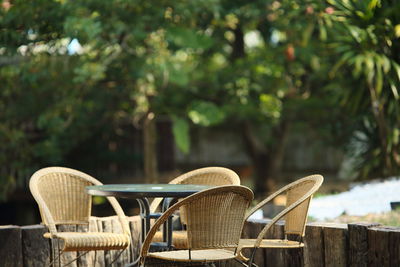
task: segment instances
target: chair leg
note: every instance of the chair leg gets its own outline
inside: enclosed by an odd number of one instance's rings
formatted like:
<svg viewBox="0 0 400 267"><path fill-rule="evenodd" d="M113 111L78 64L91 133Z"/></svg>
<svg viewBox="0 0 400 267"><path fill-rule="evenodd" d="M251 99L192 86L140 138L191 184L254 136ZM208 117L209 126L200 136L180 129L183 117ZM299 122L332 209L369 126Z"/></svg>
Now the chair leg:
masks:
<svg viewBox="0 0 400 267"><path fill-rule="evenodd" d="M125 250L124 248L123 250L121 250L118 254L112 261L110 264L111 265L120 257Z"/></svg>
<svg viewBox="0 0 400 267"><path fill-rule="evenodd" d="M251 255L248 262L249 267L256 266L257 266L254 262L253 264L255 254L257 249L258 248L253 248Z"/></svg>
<svg viewBox="0 0 400 267"><path fill-rule="evenodd" d="M85 251L85 252L81 254L77 257L66 264L62 266L64 267L70 264L75 261L76 261L80 258L88 253L90 251Z"/></svg>
<svg viewBox="0 0 400 267"><path fill-rule="evenodd" d="M249 267L246 263L236 258L233 260L235 260L239 263L246 267Z"/></svg>
<svg viewBox="0 0 400 267"><path fill-rule="evenodd" d="M58 260L58 267L61 267L61 257L62 253L59 247L59 242L58 240L56 241L52 239L51 240L51 257L52 259L48 266L49 267L51 266L54 267L54 265ZM56 248L54 242L57 242L57 246ZM58 252L56 256L56 251Z"/></svg>

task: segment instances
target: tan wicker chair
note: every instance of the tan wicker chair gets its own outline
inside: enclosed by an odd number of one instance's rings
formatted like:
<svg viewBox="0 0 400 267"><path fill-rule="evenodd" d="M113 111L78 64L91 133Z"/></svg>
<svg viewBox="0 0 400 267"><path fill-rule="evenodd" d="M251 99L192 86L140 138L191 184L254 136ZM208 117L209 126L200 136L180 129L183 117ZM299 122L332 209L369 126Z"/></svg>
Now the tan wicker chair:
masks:
<svg viewBox="0 0 400 267"><path fill-rule="evenodd" d="M169 182L171 184L191 184L210 185L214 186L227 185L240 185L240 179L238 175L233 171L227 168L221 167L207 167L201 168L182 174ZM183 249L188 248L187 237L187 232L184 230L174 230L173 233L172 243L175 248L179 249ZM162 198L157 198L152 201L150 208L151 213L155 213L162 201ZM184 209L180 209L180 219L182 224L186 226L186 218ZM158 231L155 235L154 242L161 242L163 239L163 235L161 231Z"/></svg>
<svg viewBox="0 0 400 267"><path fill-rule="evenodd" d="M192 263L201 263L233 259L236 255L233 249L237 248L244 222L246 210L253 198L253 193L249 188L238 185L227 185L225 186L219 186L196 193L178 202L165 211L161 217L156 221L150 230L143 244L141 252L140 264L144 265L145 261L150 259L158 261L172 261L175 263L183 262L186 266ZM172 214L181 207L185 207L187 214L187 227L188 249L157 252L149 252L150 245L157 230Z"/></svg>
<svg viewBox="0 0 400 267"><path fill-rule="evenodd" d="M261 231L256 239L241 239L239 245L237 261L246 262L248 266L252 266L255 253L258 248L299 248L304 246L303 239L305 232L305 228L310 202L314 193L319 189L323 181L323 177L320 175L312 175L300 179L283 187L259 203L253 208L248 211L246 215L246 220L255 212L279 195L286 193L286 207L273 218ZM285 219L284 232L284 239L263 239L267 233L276 222L283 218ZM250 258L245 257L242 252L243 249L252 249ZM298 236L298 241L288 240L288 235L295 237Z"/></svg>
<svg viewBox="0 0 400 267"><path fill-rule="evenodd" d="M92 197L86 193L86 186L103 184L91 176L79 171L62 167L48 167L35 172L30 179L30 190L39 207L43 223L48 227L49 233L44 234L44 237L63 242L62 248L57 257L53 257L53 262L59 258L63 252L72 251L111 250L122 250L127 248L130 243L130 233L129 226L124 213L121 207L115 198L111 197L106 197L118 216L120 222L124 233L89 232L59 232L56 225L88 225L91 212Z"/></svg>

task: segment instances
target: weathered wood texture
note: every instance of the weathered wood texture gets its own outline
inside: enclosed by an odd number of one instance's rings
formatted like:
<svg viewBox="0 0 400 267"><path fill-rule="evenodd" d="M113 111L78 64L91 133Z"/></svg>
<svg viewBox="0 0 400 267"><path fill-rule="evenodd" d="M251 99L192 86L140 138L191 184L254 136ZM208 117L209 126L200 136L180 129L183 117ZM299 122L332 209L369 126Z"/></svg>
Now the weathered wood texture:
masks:
<svg viewBox="0 0 400 267"><path fill-rule="evenodd" d="M59 249L63 247L61 241L58 245L56 241L51 241L43 237L43 234L47 232L47 228L42 225L34 225L30 226L0 226L0 267L40 267L48 265L55 258L54 266L62 266L75 259L79 254L75 252L68 252L62 253L58 261ZM130 227L132 232L132 246L122 252L118 251L105 252L103 251L91 251L69 264L68 266L77 267L103 266L118 267L123 266L132 261L132 255L138 255L140 241L140 222L138 216L134 216L129 218ZM58 231L73 231L86 232L88 228L92 231L104 231L123 232L116 216L100 218L92 217L89 225L62 225L58 226ZM116 259L112 265L111 262Z"/></svg>
<svg viewBox="0 0 400 267"><path fill-rule="evenodd" d="M372 227L368 229L368 242L369 246L368 261L368 266L379 266L383 267L400 266L399 261L399 247L400 245L399 240L400 228L378 226L376 227Z"/></svg>
<svg viewBox="0 0 400 267"><path fill-rule="evenodd" d="M394 227L385 227L369 223L340 224L318 223L309 223L306 227L306 234L304 240L306 246L302 249L259 249L254 262L259 266L285 267L312 266L324 267L357 266L377 266L381 267L390 266L400 266L400 228ZM43 233L48 231L43 225L21 226L0 226L0 267L45 266L55 256L51 256L52 246L48 239L43 238ZM132 244L131 248L123 252L111 266L110 262L118 256L118 252L106 252L100 251L88 253L69 266L83 267L100 266L109 266L113 267L122 266L136 259L140 249L140 221L138 216L129 217L130 227L132 231ZM61 226L65 230L87 231L87 227L92 231L101 231L105 230L120 231L115 216L106 218L92 218L88 226ZM244 238L255 238L268 220L258 220L246 223L243 233ZM283 224L279 223L265 236L269 238L281 238L283 233ZM216 265L224 267L231 267L242 266L234 260ZM65 263L77 255L69 252L62 255L61 262ZM58 251L54 250L56 256ZM54 248L58 247L54 244Z"/></svg>
<svg viewBox="0 0 400 267"><path fill-rule="evenodd" d="M30 226L25 226L21 227L22 235L22 244L23 266L26 267L38 267L47 266L50 262L50 243L48 239L43 238L43 234L47 232L47 228L42 225L32 225Z"/></svg>
<svg viewBox="0 0 400 267"><path fill-rule="evenodd" d="M5 267L17 267L22 266L23 262L22 247L21 228L17 226L13 226L0 226L0 266Z"/></svg>
<svg viewBox="0 0 400 267"><path fill-rule="evenodd" d="M348 224L349 248L349 267L368 267L368 256L369 252L368 248L369 246L368 241L368 228L374 227L380 224L368 223L357 223L353 224Z"/></svg>
<svg viewBox="0 0 400 267"><path fill-rule="evenodd" d="M309 267L320 267L325 266L324 246L323 225L319 224L308 224L306 227L304 240L305 244L304 253L304 266Z"/></svg>
<svg viewBox="0 0 400 267"><path fill-rule="evenodd" d="M390 266L400 266L400 228L395 227L391 227L390 229L389 238L389 243L390 261Z"/></svg>
<svg viewBox="0 0 400 267"><path fill-rule="evenodd" d="M347 266L348 260L347 256L348 248L348 232L347 225L343 224L326 224L323 226L324 246L324 261L326 267L343 267Z"/></svg>

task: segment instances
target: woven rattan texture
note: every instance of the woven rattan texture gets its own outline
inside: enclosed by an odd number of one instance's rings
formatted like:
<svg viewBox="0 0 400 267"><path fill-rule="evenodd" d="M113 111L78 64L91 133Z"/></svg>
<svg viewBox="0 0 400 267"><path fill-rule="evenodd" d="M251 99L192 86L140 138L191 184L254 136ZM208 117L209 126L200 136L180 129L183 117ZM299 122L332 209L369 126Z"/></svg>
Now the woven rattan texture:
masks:
<svg viewBox="0 0 400 267"><path fill-rule="evenodd" d="M114 249L124 249L130 244L130 230L124 212L114 197L106 197L118 216L121 225L122 233L59 232L55 226L69 224L89 224L89 220L91 213L91 196L87 194L85 188L90 185L101 185L102 183L90 176L79 171L67 168L59 167L48 167L35 172L30 179L30 190L38 205L43 222L49 229L50 233L44 235L48 238L57 238L63 241L63 251L107 250Z"/></svg>
<svg viewBox="0 0 400 267"><path fill-rule="evenodd" d="M209 253L203 253L201 257L196 260L201 261L210 261L227 259L232 257L232 253L222 250L219 254L218 249L237 247L244 222L244 216L247 208L253 197L252 191L246 187L237 185L229 185L216 187L196 193L178 202L171 207L157 220L150 230L143 244L141 253L142 261L147 257L162 257L166 260L180 260L189 261L189 250L180 251L158 252L157 254L149 253L149 247L154 235L159 227L168 219L168 217L181 207L185 206L188 213L187 229L188 235L188 246L191 251L207 249Z"/></svg>
<svg viewBox="0 0 400 267"><path fill-rule="evenodd" d="M205 167L188 172L181 175L170 181L169 184L189 184L210 185L214 186L225 185L240 185L240 179L238 175L233 171L227 168L221 167ZM155 198L151 204L150 209L151 212L155 212L157 208L160 204L163 198Z"/></svg>
<svg viewBox="0 0 400 267"><path fill-rule="evenodd" d="M286 193L286 205L285 209L275 216L259 233L257 239L241 239L239 245L239 251L238 258L243 261L248 261L249 259L242 254L241 250L244 248L297 248L305 246L301 241L291 241L286 239L288 234L294 234L302 238L305 233L305 226L307 219L309 205L313 195L319 188L323 181L323 177L320 175L312 175L297 180L294 182L287 185L275 192L259 203L248 212L246 216L247 219L256 211L271 201L277 196ZM273 240L269 239L264 239L269 229L279 220L285 218L285 224L284 231L285 239L277 239Z"/></svg>
<svg viewBox="0 0 400 267"><path fill-rule="evenodd" d="M221 167L205 167L188 172L181 175L177 177L169 182L171 184L195 184L216 186L225 185L240 185L240 179L238 175L233 171L227 168ZM173 244L175 248L181 249L188 248L187 237L187 232L183 230L181 231L173 231ZM184 208L180 208L180 219L183 225L187 224L186 212ZM150 209L153 213L162 201L162 198L157 198L151 204ZM162 233L158 232L154 238L154 242L162 242Z"/></svg>

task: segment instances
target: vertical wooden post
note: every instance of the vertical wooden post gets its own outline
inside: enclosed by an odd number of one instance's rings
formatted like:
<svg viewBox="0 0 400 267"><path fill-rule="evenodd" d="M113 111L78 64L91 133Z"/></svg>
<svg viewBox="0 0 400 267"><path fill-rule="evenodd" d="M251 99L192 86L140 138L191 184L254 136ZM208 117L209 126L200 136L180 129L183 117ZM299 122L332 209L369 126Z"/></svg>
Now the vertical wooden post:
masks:
<svg viewBox="0 0 400 267"><path fill-rule="evenodd" d="M106 250L105 252L104 250L104 260L105 266L111 266L111 263L115 257L116 256L114 251L110 250ZM112 232L112 225L111 221L107 218L102 218L101 224L102 222L102 228L103 232Z"/></svg>
<svg viewBox="0 0 400 267"><path fill-rule="evenodd" d="M256 238L259 233L268 221L269 220L252 220L247 222L245 226L247 230L248 235L247 238ZM266 258L266 254L265 249L257 249L254 259L254 263L255 263L259 266L263 266L267 265L267 264L266 260L270 260ZM250 251L245 251L250 253L244 254L249 256L251 251Z"/></svg>
<svg viewBox="0 0 400 267"><path fill-rule="evenodd" d="M368 228L380 225L376 223L353 223L348 225L349 243L349 258L348 256L349 262L349 267L368 267Z"/></svg>
<svg viewBox="0 0 400 267"><path fill-rule="evenodd" d="M390 254L389 241L389 237L390 229L383 227L372 227L368 229L368 266L375 267L373 266L380 267L390 267Z"/></svg>
<svg viewBox="0 0 400 267"><path fill-rule="evenodd" d="M323 224L313 223L309 223L311 224L307 224L305 232L305 238L304 243L305 241L304 256L304 266L309 267L324 267L325 265L324 245Z"/></svg>
<svg viewBox="0 0 400 267"><path fill-rule="evenodd" d="M78 262L78 266L85 266L89 267L94 266L95 255L95 251L90 251L85 254L85 252L78 252L78 255L80 255L84 254L84 255L79 257ZM85 232L89 231L90 225L77 225L77 231L80 232Z"/></svg>
<svg viewBox="0 0 400 267"><path fill-rule="evenodd" d="M346 224L337 224L334 223L330 224L326 224L323 229L324 243L325 267L343 267L347 266L348 236L348 230Z"/></svg>
<svg viewBox="0 0 400 267"><path fill-rule="evenodd" d="M129 216L128 219L132 237L131 242L132 242L131 247L132 252L131 259L132 262L136 260L139 256L140 255L141 237L141 220L140 216Z"/></svg>
<svg viewBox="0 0 400 267"><path fill-rule="evenodd" d="M303 267L304 265L304 248L295 248L291 249L285 249L286 265L284 266L291 267Z"/></svg>
<svg viewBox="0 0 400 267"><path fill-rule="evenodd" d="M389 243L390 261L390 266L400 266L400 228L398 227L392 227L390 232L389 235Z"/></svg>
<svg viewBox="0 0 400 267"><path fill-rule="evenodd" d="M119 256L115 263L114 262L114 266L122 267L129 263L131 255L130 256L130 251L129 247L122 251L120 250L116 250L114 254L115 254L113 260L115 260L115 257ZM113 216L111 220L112 228L112 232L115 233L123 233L122 227L120 222L118 216ZM118 254L122 253L121 254L121 255Z"/></svg>
<svg viewBox="0 0 400 267"><path fill-rule="evenodd" d="M287 263L287 256L284 249L264 249L265 251L266 257L265 262L266 262L268 266L282 267L287 266L286 261ZM267 234L266 238L278 239L283 238L284 234L284 224L281 222L277 222L271 229L269 233Z"/></svg>
<svg viewBox="0 0 400 267"><path fill-rule="evenodd" d="M9 226L0 226L0 260L1 266L8 267L23 266L22 243L21 239L22 235L21 234L21 230L19 226L7 225Z"/></svg>
<svg viewBox="0 0 400 267"><path fill-rule="evenodd" d="M51 254L50 245L50 241L48 238L44 238L43 234L47 232L47 228L42 225L31 225L21 227L22 235L22 243L23 265L25 267L43 266L47 266L50 264Z"/></svg>
<svg viewBox="0 0 400 267"><path fill-rule="evenodd" d="M74 251L69 251L71 252L65 252L61 254L61 266L63 266L68 263L77 258L78 254ZM59 225L58 227L58 231L63 232L76 232L76 225ZM55 240L55 242L53 242L54 246L52 249L54 252L55 257L57 257L59 251L57 250L62 249L62 243L58 240ZM77 261L76 260L74 261L67 266L71 267L77 267L78 265ZM59 246L58 247L57 242L60 242ZM58 260L56 262L58 265Z"/></svg>
<svg viewBox="0 0 400 267"><path fill-rule="evenodd" d="M103 251L96 251L95 254L95 259L96 267L104 267L106 266L106 262L105 257L106 259L105 252L105 251L101 250ZM93 221L93 226L88 225L93 228L95 229L99 232L103 232L103 224L101 218L95 218L94 223Z"/></svg>

